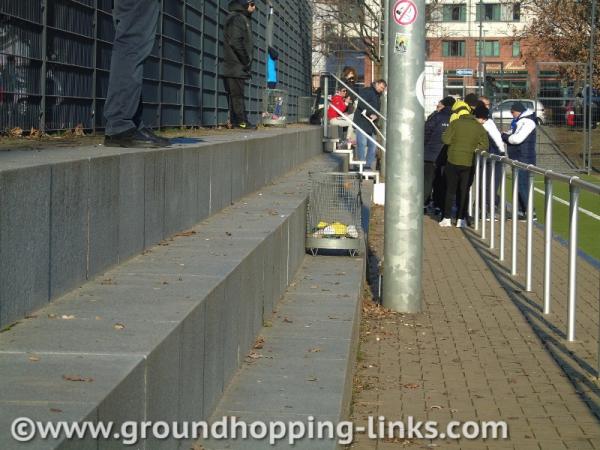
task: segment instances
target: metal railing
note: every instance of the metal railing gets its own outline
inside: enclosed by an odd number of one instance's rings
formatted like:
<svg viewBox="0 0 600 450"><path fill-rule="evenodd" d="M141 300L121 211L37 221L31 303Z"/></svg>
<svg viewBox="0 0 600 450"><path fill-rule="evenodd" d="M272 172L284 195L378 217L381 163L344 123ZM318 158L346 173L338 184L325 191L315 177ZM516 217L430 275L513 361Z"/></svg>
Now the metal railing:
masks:
<svg viewBox="0 0 600 450"><path fill-rule="evenodd" d="M357 125L355 123L350 117L345 114L338 108L334 104L328 105L348 122L358 131L362 133L366 138L372 142L385 153L386 148L374 139L371 135L367 134L364 130ZM325 130L327 130L327 125L325 125ZM375 125L373 126L377 129Z"/></svg>
<svg viewBox="0 0 600 450"><path fill-rule="evenodd" d="M570 343L575 340L575 324L577 293L577 264L579 199L581 190L596 194L600 202L600 186L585 181L576 176L569 176L510 159L506 156L502 156L482 151L477 151L475 163L474 195L475 199L474 210L475 230L480 231L482 240L487 240L487 212L489 203L490 221L489 249L495 249L495 225L494 214L496 198L496 162L501 162L500 201L500 238L499 261L505 261L506 215L506 187L507 169L510 168L512 175L512 202L511 275L517 275L518 209L518 185L520 172L543 176L545 185L544 202L545 217L544 232L543 314L551 313L552 285L551 279L552 261L553 182L563 182L568 184L570 195L569 205L568 280L567 338ZM533 238L534 204L534 176L530 176L528 184L528 196L526 216L526 291L532 292ZM600 378L600 332L599 335L599 352L598 375ZM489 180L487 176L488 161L491 172Z"/></svg>

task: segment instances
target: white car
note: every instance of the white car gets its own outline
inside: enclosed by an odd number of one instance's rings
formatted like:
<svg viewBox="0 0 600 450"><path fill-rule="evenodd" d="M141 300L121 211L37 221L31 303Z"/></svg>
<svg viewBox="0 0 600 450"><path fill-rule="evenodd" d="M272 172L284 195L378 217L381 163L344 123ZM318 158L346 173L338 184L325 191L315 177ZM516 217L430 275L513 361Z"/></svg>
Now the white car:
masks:
<svg viewBox="0 0 600 450"><path fill-rule="evenodd" d="M502 126L509 125L513 119L513 117L510 110L513 104L520 101L528 110L534 111L538 119L538 124L543 125L547 123L546 115L544 105L539 101L528 99L507 99L492 107L490 111L491 118L498 124Z"/></svg>

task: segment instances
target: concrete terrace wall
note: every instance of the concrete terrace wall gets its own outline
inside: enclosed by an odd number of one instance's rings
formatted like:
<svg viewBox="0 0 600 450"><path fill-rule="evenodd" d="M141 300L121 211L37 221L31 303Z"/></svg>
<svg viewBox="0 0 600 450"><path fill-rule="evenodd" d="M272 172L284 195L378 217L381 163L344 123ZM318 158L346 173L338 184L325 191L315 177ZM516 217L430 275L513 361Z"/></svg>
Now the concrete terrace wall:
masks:
<svg viewBox="0 0 600 450"><path fill-rule="evenodd" d="M156 150L120 151L105 149L78 158L71 153L65 158L48 156L45 161L19 163L13 161L0 165L0 328L8 325L115 265L208 217L243 196L260 188L321 151L321 129L316 127L302 129L282 130L266 135L258 133L245 140L221 141Z"/></svg>

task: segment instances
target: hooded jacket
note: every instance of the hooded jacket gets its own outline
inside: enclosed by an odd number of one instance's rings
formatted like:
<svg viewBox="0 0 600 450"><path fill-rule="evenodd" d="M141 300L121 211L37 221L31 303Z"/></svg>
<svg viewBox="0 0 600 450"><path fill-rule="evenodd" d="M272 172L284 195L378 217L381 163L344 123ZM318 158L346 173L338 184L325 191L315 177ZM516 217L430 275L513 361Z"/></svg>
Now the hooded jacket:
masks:
<svg viewBox="0 0 600 450"><path fill-rule="evenodd" d="M253 39L250 14L244 6L240 4L237 0L233 0L229 4L228 8L230 13L225 22L224 26L223 61L221 65L220 76L226 78L238 78L247 79L251 78L251 68L253 57L253 51L254 43Z"/></svg>
<svg viewBox="0 0 600 450"><path fill-rule="evenodd" d="M465 166L470 167L472 164L474 153L476 149L487 150L489 146L489 142L487 133L481 124L471 114L463 115L460 118L452 122L446 131L442 134L442 140L444 144L448 145L448 162L454 165Z"/></svg>
<svg viewBox="0 0 600 450"><path fill-rule="evenodd" d="M444 107L441 111L436 112L429 117L425 123L424 136L424 160L432 162L436 161L441 151L444 144L442 142L442 135L449 125L451 113L451 107Z"/></svg>
<svg viewBox="0 0 600 450"><path fill-rule="evenodd" d="M507 144L508 156L512 159L531 164L536 164L536 125L537 121L534 111L527 110L511 122L511 130L507 133L503 133L503 139Z"/></svg>
<svg viewBox="0 0 600 450"><path fill-rule="evenodd" d="M457 100L452 107L452 114L450 118L450 122L452 122L459 118L460 116L470 114L473 112L467 103L461 100Z"/></svg>

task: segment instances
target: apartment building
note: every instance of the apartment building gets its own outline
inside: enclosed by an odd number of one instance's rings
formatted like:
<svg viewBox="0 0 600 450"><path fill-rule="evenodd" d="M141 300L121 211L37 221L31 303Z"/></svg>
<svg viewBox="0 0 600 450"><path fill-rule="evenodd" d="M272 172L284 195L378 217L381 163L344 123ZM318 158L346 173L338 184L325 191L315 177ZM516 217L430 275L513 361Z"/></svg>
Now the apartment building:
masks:
<svg viewBox="0 0 600 450"><path fill-rule="evenodd" d="M536 71L535 63L526 61L524 57L529 44L522 41L517 37L526 25L530 17L519 1L446 0L428 2L426 15L429 24L426 43L427 59L431 61L442 61L444 65L447 91L453 94L463 95L476 89L482 83L488 95L503 96L526 95L535 83Z"/></svg>

